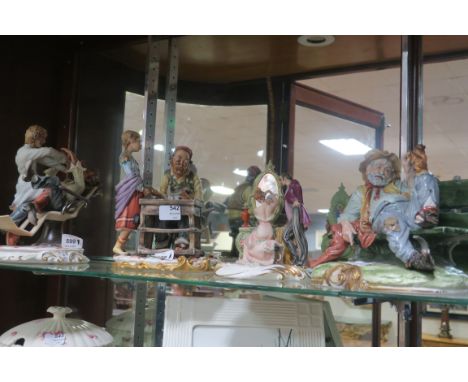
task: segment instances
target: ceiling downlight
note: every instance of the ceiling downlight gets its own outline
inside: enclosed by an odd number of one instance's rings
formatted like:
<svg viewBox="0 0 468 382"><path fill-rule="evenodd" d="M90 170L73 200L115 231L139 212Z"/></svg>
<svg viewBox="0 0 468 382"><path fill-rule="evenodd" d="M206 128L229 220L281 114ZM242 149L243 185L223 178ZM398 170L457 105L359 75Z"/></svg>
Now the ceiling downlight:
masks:
<svg viewBox="0 0 468 382"><path fill-rule="evenodd" d="M328 35L303 35L298 38L298 43L303 46L310 47L322 47L331 45L335 40L334 36Z"/></svg>

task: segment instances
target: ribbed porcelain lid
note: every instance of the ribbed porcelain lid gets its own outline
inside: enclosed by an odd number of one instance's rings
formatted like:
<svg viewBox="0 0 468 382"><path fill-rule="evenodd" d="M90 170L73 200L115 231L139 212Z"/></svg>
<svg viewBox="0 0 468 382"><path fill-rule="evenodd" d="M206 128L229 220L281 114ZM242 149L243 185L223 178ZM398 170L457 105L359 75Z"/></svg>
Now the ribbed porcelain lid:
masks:
<svg viewBox="0 0 468 382"><path fill-rule="evenodd" d="M51 306L46 311L52 313L54 317L34 320L26 323L21 324L7 331L0 336L0 346L17 346L40 347L44 346L65 347L86 347L105 346L111 344L113 337L103 329L93 324L83 320L66 318L65 316L73 311L68 307Z"/></svg>

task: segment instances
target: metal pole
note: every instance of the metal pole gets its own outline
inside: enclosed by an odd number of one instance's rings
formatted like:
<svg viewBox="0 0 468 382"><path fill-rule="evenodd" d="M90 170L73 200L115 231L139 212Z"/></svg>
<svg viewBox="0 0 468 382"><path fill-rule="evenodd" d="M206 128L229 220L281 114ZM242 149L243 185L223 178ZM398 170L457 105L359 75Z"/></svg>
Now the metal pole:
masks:
<svg viewBox="0 0 468 382"><path fill-rule="evenodd" d="M275 167L275 171L279 174L284 171L288 171L292 175L293 170L294 132L294 121L290 121L290 110L294 111L295 105L291 103L291 82L286 80L277 81L272 83L268 80L267 83L267 89L269 94L268 101L267 149L267 162L272 161Z"/></svg>
<svg viewBox="0 0 468 382"><path fill-rule="evenodd" d="M421 312L422 310L422 306L421 302L411 302L411 312L410 331L409 346L416 347L421 347L422 323L422 316Z"/></svg>
<svg viewBox="0 0 468 382"><path fill-rule="evenodd" d="M375 148L378 149L383 150L384 148L384 142L385 122L385 118L383 115L381 119L380 125L379 127L375 129Z"/></svg>
<svg viewBox="0 0 468 382"><path fill-rule="evenodd" d="M158 283L154 286L156 286L156 294L157 292L156 301L156 306L154 335L154 346L159 347L163 347L163 334L165 315L166 293L167 283Z"/></svg>
<svg viewBox="0 0 468 382"><path fill-rule="evenodd" d="M399 154L400 158L408 149L409 139L408 141L409 127L409 89L408 83L409 81L409 69L408 36L402 36L401 45L401 54L400 99L400 150Z"/></svg>
<svg viewBox="0 0 468 382"><path fill-rule="evenodd" d="M152 187L153 181L154 153L154 144L156 132L156 119L157 111L158 89L160 59L158 42L153 41L152 35L148 37L147 62L145 81L145 125L143 133L143 183L144 187ZM141 249L142 242L145 242L144 246L150 248L153 240L153 235L147 235L139 229L138 231L137 252ZM152 224L152 220L149 218L139 224L141 228Z"/></svg>
<svg viewBox="0 0 468 382"><path fill-rule="evenodd" d="M381 302L374 300L372 302L372 346L375 347L380 347L381 343Z"/></svg>
<svg viewBox="0 0 468 382"><path fill-rule="evenodd" d="M400 116L400 157L409 150L413 149L415 145L423 142L423 120L422 116L423 110L423 96L422 73L423 69L422 40L422 36L402 36L401 49L402 49L401 58L401 85L400 89L401 93Z"/></svg>
<svg viewBox="0 0 468 382"><path fill-rule="evenodd" d="M143 182L145 187L151 187L153 182L154 143L156 128L156 117L158 93L159 67L159 47L157 42L154 41L150 35L148 41L148 47L147 66L145 86L145 99L146 103L145 118L145 128L143 133L144 139L144 150L143 173Z"/></svg>
<svg viewBox="0 0 468 382"><path fill-rule="evenodd" d="M407 302L396 302L395 305L398 315L398 328L397 343L399 347L405 347L410 346L410 338L411 332L410 328L411 312L411 305Z"/></svg>
<svg viewBox="0 0 468 382"><path fill-rule="evenodd" d="M135 297L134 301L135 313L133 336L133 347L144 347L144 341L145 317L146 297L147 291L147 287L146 282L137 282L136 285L136 290Z"/></svg>
<svg viewBox="0 0 468 382"><path fill-rule="evenodd" d="M165 125L166 129L165 140L165 155L164 168L165 170L169 169L169 164L170 156L175 145L174 143L175 139L175 120L177 96L178 69L179 57L177 39L174 38L170 39L169 52L169 72L166 78L165 116Z"/></svg>

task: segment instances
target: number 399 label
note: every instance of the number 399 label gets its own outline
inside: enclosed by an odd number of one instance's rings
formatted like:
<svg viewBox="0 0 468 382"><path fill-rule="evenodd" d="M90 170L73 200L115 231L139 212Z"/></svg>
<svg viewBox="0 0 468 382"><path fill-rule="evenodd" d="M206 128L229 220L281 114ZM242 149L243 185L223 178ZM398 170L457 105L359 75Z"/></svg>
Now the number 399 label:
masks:
<svg viewBox="0 0 468 382"><path fill-rule="evenodd" d="M83 246L83 239L80 238L76 236L68 234L62 234L62 247L64 248L77 249L81 249Z"/></svg>
<svg viewBox="0 0 468 382"><path fill-rule="evenodd" d="M176 205L162 205L164 206L160 206L159 213L159 219L162 220L181 220L181 213L180 206Z"/></svg>

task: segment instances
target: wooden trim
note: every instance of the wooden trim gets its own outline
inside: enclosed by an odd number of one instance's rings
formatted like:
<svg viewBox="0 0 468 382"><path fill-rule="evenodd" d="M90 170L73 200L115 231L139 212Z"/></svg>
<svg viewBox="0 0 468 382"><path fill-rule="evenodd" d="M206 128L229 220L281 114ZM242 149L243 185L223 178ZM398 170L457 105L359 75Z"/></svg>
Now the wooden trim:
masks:
<svg viewBox="0 0 468 382"><path fill-rule="evenodd" d="M333 95L301 84L294 84L295 96L295 104L317 110L324 113L332 115L361 124L377 129L381 127L384 114L378 111Z"/></svg>

